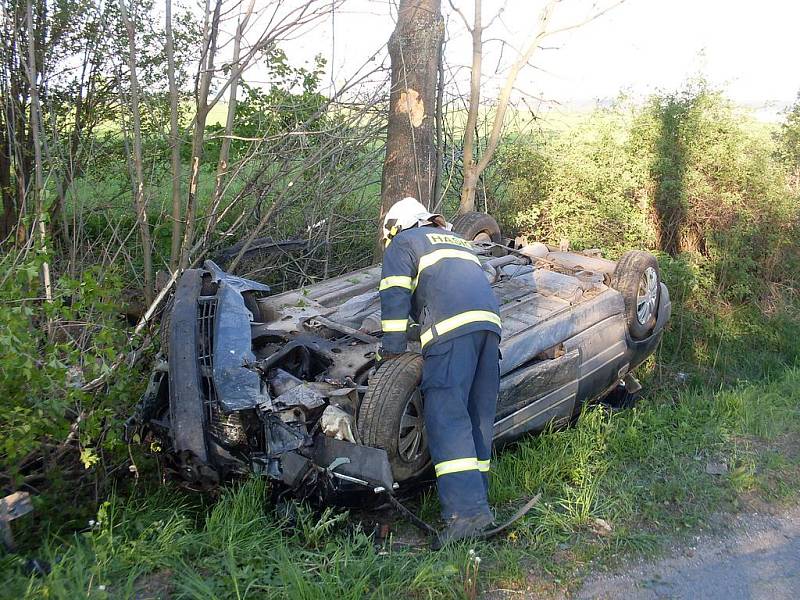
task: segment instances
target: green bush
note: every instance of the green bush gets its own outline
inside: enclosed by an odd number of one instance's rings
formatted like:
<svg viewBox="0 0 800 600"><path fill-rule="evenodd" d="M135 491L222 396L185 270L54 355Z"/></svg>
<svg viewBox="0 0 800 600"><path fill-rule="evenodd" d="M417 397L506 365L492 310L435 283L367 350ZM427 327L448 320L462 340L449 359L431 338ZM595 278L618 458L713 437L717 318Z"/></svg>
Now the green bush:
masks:
<svg viewBox="0 0 800 600"><path fill-rule="evenodd" d="M643 108L633 108L622 102L610 109L594 111L566 130L546 133L507 145L501 151L491 176L501 181L499 199L495 199L495 212L510 229L554 244L568 238L576 248L597 246L615 255L633 247L657 249L675 256L683 252L698 253L713 265L718 292L730 300L740 301L757 297L770 282L782 282L797 264L798 209L796 200L787 184L789 174L785 165L775 160L776 144L768 127L741 112L721 95L697 83L678 93L652 97ZM791 130L791 114L784 131Z"/></svg>
<svg viewBox="0 0 800 600"><path fill-rule="evenodd" d="M744 301L758 298L765 290L765 283L785 281L788 274L784 266L796 249L797 205L787 184L788 174L784 166L774 160L775 148L769 129L738 110L720 94L698 85L676 94L654 97L635 120L631 137L631 151L649 155L650 173L646 209L654 224L658 249L675 256L683 252L694 252L709 260L714 270L718 293L727 300Z"/></svg>
<svg viewBox="0 0 800 600"><path fill-rule="evenodd" d="M103 273L99 267L87 268L78 280L63 275L53 282L53 301L49 303L39 298L41 266L46 257L42 253L28 257L8 253L1 262L6 275L0 284L0 398L0 496L24 486L40 491L37 503L59 502L59 518L70 518L92 509L91 503L82 510L79 502L63 503L65 490L74 499L84 486L105 486L105 475L128 456L119 425L141 390L141 376L124 364L120 365L110 385L95 394L80 390L82 385L106 373L129 345L127 326L118 313L121 281L111 273Z"/></svg>
<svg viewBox="0 0 800 600"><path fill-rule="evenodd" d="M501 150L490 176L502 181L493 209L507 230L520 233L534 239L556 244L563 239L568 239L577 248L598 247L617 255L632 247L653 247L655 238L646 208L646 194L648 179L648 164L644 156L630 148L631 115L621 107L609 110L598 110L582 117L577 123L565 130L545 133L506 144Z"/></svg>
<svg viewBox="0 0 800 600"><path fill-rule="evenodd" d="M799 92L796 102L787 110L785 120L775 137L778 144L778 155L789 167L796 170L800 170L800 94Z"/></svg>

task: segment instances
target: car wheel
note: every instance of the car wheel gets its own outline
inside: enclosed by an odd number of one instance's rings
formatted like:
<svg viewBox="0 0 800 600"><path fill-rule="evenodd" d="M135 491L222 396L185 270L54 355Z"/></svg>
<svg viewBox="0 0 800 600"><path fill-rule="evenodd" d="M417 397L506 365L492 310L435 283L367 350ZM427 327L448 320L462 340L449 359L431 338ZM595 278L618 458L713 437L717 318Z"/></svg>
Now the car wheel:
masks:
<svg viewBox="0 0 800 600"><path fill-rule="evenodd" d="M423 357L415 353L405 353L382 364L374 375L370 377L368 389L359 407L358 430L362 442L366 445L386 450L394 478L398 481L405 481L421 474L430 462L423 417L423 400L419 388L422 373Z"/></svg>
<svg viewBox="0 0 800 600"><path fill-rule="evenodd" d="M660 275L658 263L653 255L643 251L631 251L624 254L620 259L612 276L611 286L622 294L625 306L626 318L629 333L633 339L639 340L647 337L654 331L660 299Z"/></svg>
<svg viewBox="0 0 800 600"><path fill-rule="evenodd" d="M477 242L487 242L502 243L502 238L500 228L498 224L494 218L487 214L478 212L470 212L456 216L453 224L453 231L461 235L466 239Z"/></svg>

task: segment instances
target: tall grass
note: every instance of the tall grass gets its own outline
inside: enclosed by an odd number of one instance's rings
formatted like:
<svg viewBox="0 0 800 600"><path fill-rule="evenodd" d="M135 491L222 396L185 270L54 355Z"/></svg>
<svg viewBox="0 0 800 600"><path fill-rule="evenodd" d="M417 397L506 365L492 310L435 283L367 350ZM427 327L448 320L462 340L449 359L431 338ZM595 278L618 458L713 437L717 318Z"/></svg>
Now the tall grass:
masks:
<svg viewBox="0 0 800 600"><path fill-rule="evenodd" d="M612 414L601 406L588 411L573 428L524 439L497 455L491 486L491 501L501 515L531 493L542 491L543 499L533 512L498 541L458 545L439 553L429 553L418 538L407 532L402 537L420 546L393 545L375 549L366 524L348 519L346 513L298 507L296 525L278 517L267 503L267 482L256 478L225 490L210 508L197 498L144 489L129 499L111 498L85 532L52 538L38 551L54 568L46 577L25 577L20 557L4 557L2 565L9 578L7 597L89 598L142 598L145 592L176 598L448 598L461 596L470 548L483 558L480 572L484 588L497 580L510 585L525 580L527 569L535 565L554 574L576 571L588 559L655 550L661 535L687 531L702 524L709 512L735 508L743 493L764 493L776 498L796 493L800 479L800 455L775 454L785 440L800 440L800 367L793 367L777 379L710 393L696 387L671 398L656 398L636 409ZM722 476L709 475L704 468L710 462L726 462L729 471ZM608 522L610 530L597 532L598 518ZM571 559L558 554L569 547Z"/></svg>

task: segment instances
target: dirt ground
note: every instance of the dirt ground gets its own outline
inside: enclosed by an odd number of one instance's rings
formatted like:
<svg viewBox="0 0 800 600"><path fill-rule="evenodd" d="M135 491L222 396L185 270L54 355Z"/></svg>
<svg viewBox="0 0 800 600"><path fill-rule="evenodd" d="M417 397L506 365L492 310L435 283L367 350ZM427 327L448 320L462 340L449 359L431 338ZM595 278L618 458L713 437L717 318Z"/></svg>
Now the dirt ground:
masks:
<svg viewBox="0 0 800 600"><path fill-rule="evenodd" d="M800 597L800 506L777 510L764 504L761 511L744 513L737 516L717 515L710 527L713 532L695 537L690 544L674 546L665 558L656 561L634 560L612 571L595 573L586 579L575 593L567 594L552 588L534 593L508 590L487 590L485 597L493 600L530 599L545 597L560 600L632 600L695 599L713 600L794 600Z"/></svg>
<svg viewBox="0 0 800 600"><path fill-rule="evenodd" d="M650 600L671 598L682 599L711 599L728 600L751 599L787 600L800 597L800 505L771 514L753 513L739 515L732 520L730 531L724 534L698 536L691 545L674 548L669 557L655 562L634 562L613 573L599 574L588 578L574 597L580 599L633 599Z"/></svg>

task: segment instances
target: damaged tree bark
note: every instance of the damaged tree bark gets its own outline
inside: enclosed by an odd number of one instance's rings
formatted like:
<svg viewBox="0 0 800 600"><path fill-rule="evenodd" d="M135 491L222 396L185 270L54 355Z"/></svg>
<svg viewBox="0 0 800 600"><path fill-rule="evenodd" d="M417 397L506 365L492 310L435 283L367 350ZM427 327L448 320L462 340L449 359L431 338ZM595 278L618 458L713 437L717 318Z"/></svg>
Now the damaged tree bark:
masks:
<svg viewBox="0 0 800 600"><path fill-rule="evenodd" d="M439 60L444 31L440 0L400 0L396 27L389 41L389 52L391 60L391 86L386 151L382 177L381 216L396 202L407 196L413 196L429 208L435 204L433 196L436 173L435 114Z"/></svg>

